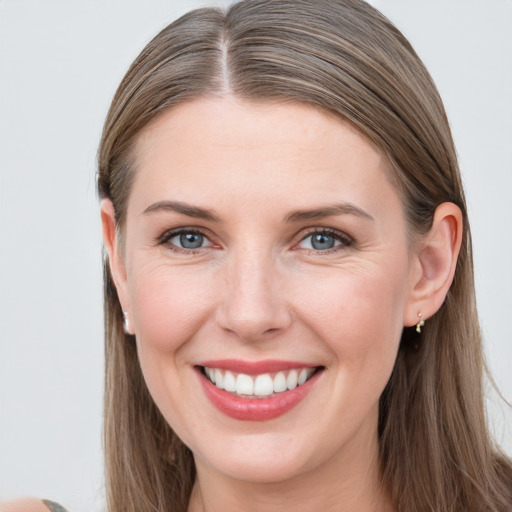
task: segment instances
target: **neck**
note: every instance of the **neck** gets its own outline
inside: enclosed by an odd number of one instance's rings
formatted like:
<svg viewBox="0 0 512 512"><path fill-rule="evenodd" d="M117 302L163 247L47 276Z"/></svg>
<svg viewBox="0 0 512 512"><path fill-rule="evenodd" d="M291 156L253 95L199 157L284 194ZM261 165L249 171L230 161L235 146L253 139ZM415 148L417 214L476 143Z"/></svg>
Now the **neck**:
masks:
<svg viewBox="0 0 512 512"><path fill-rule="evenodd" d="M378 450L378 442L375 435L374 441L363 446L353 446L334 456L320 466L297 475L284 481L268 483L240 481L227 476L196 460L197 476L190 502L188 512L216 512L230 510L237 510L245 512L279 512L283 511L306 512L313 510L321 510L325 512L392 512L389 498L379 479Z"/></svg>

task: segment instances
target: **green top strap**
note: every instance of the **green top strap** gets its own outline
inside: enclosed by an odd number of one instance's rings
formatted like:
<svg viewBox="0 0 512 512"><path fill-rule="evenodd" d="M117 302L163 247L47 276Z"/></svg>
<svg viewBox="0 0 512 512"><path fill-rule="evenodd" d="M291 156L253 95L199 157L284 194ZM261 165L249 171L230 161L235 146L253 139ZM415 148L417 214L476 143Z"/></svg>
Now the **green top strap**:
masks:
<svg viewBox="0 0 512 512"><path fill-rule="evenodd" d="M65 508L58 504L52 501L46 500L43 499L42 501L51 512L68 512Z"/></svg>

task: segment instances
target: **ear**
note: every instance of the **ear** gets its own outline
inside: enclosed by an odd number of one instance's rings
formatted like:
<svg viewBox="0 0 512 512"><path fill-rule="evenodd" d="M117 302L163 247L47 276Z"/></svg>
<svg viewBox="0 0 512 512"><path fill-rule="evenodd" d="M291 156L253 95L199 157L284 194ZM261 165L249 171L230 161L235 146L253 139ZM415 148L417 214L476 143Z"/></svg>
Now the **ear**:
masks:
<svg viewBox="0 0 512 512"><path fill-rule="evenodd" d="M127 283L127 277L125 263L119 245L114 207L110 199L103 199L101 202L101 215L103 238L104 245L108 255L108 262L111 274L115 284L117 292L121 305L123 311L130 313L130 307Z"/></svg>
<svg viewBox="0 0 512 512"><path fill-rule="evenodd" d="M412 267L409 298L404 312L404 326L415 326L419 320L418 313L421 313L421 318L425 320L435 314L443 303L452 283L462 240L463 223L461 209L452 203L443 203L436 208L431 229L417 244Z"/></svg>

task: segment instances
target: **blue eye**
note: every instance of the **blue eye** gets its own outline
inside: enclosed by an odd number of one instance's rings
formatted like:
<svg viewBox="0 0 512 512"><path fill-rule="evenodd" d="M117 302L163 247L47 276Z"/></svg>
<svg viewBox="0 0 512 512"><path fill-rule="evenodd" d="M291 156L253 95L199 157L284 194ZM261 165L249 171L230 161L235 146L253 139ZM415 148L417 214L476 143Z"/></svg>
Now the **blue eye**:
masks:
<svg viewBox="0 0 512 512"><path fill-rule="evenodd" d="M200 234L194 233L183 234L179 235L179 241L182 247L190 249L198 248L202 246L204 237Z"/></svg>
<svg viewBox="0 0 512 512"><path fill-rule="evenodd" d="M182 231L171 233L167 238L166 242L178 248L188 250L193 250L212 245L208 238L200 232L196 231L186 230L182 230Z"/></svg>
<svg viewBox="0 0 512 512"><path fill-rule="evenodd" d="M333 236L320 233L316 233L318 234L311 235L311 244L314 249L319 250L324 250L334 248L336 241Z"/></svg>
<svg viewBox="0 0 512 512"><path fill-rule="evenodd" d="M347 236L340 233L328 231L316 231L309 234L300 241L299 248L317 251L326 251L341 246L350 246L351 241Z"/></svg>

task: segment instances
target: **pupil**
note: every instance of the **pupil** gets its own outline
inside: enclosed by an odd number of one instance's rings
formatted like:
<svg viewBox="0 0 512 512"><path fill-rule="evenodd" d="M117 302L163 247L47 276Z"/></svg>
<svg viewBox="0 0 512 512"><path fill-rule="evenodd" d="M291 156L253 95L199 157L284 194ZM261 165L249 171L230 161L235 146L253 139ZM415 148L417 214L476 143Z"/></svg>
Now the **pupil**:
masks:
<svg viewBox="0 0 512 512"><path fill-rule="evenodd" d="M203 236L199 234L193 233L189 233L180 235L180 242L183 247L189 249L193 249L201 247L203 240Z"/></svg>
<svg viewBox="0 0 512 512"><path fill-rule="evenodd" d="M312 246L313 248L318 250L319 249L329 249L333 247L335 242L333 237L328 235L322 234L317 234L312 236Z"/></svg>

